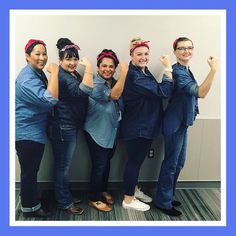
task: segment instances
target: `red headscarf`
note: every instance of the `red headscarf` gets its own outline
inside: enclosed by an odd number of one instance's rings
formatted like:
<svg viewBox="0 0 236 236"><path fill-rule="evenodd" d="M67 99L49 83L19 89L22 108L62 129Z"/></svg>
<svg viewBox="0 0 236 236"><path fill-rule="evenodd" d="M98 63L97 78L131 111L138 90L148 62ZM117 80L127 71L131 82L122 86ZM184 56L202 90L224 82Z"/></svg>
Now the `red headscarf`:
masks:
<svg viewBox="0 0 236 236"><path fill-rule="evenodd" d="M106 57L110 58L114 60L115 64L118 64L120 62L116 60L118 59L112 54L114 53L111 52L102 52L101 54L97 59L97 61L99 61L105 57Z"/></svg>
<svg viewBox="0 0 236 236"><path fill-rule="evenodd" d="M46 46L46 43L45 45L44 41L36 39L30 39L26 45L25 46L25 52L27 52L28 48L33 44L37 42L38 43L43 45Z"/></svg>
<svg viewBox="0 0 236 236"><path fill-rule="evenodd" d="M137 41L133 43L132 42L132 47L130 49L130 54L138 47L139 47L143 46L148 48L149 50L149 45L147 44L151 41Z"/></svg>

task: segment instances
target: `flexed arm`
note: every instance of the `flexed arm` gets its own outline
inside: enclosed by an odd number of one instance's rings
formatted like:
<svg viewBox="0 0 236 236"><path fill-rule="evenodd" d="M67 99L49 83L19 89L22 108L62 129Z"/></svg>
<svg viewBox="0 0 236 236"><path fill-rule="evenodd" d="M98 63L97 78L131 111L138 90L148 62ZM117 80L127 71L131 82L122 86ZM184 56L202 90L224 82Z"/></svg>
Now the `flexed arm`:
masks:
<svg viewBox="0 0 236 236"><path fill-rule="evenodd" d="M123 62L120 62L118 66L118 67L120 71L120 75L118 80L114 86L111 90L110 99L113 100L118 100L120 97L123 91L126 77L128 69L128 67L127 63Z"/></svg>
<svg viewBox="0 0 236 236"><path fill-rule="evenodd" d="M214 57L209 57L209 59L207 60L210 67L210 71L207 76L203 82L199 87L198 97L203 98L206 96L210 89L212 85L213 79L215 78L215 74L218 66L218 59Z"/></svg>
<svg viewBox="0 0 236 236"><path fill-rule="evenodd" d="M85 68L85 69L83 78L82 83L87 86L91 88L93 88L93 72L92 63L85 57L83 57L80 61L79 59L79 64L86 67Z"/></svg>
<svg viewBox="0 0 236 236"><path fill-rule="evenodd" d="M57 64L53 63L52 63L48 65L47 70L50 74L50 77L48 79L48 83L47 90L51 93L54 98L58 99L58 93L59 95L58 89L59 91L58 86L58 74L59 68Z"/></svg>
<svg viewBox="0 0 236 236"><path fill-rule="evenodd" d="M165 69L165 70L164 74L171 79L172 79L172 71L171 62L169 56L170 55L162 55L160 58L160 60Z"/></svg>

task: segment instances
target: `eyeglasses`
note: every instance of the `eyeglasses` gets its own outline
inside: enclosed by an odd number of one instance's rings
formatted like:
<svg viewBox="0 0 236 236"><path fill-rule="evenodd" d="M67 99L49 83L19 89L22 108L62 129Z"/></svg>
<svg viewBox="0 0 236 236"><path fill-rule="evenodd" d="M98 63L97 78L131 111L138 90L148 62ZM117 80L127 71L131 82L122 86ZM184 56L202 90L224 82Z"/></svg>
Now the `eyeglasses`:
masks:
<svg viewBox="0 0 236 236"><path fill-rule="evenodd" d="M181 47L175 48L180 51L184 51L189 50L187 51L191 51L195 48L192 46L188 47Z"/></svg>

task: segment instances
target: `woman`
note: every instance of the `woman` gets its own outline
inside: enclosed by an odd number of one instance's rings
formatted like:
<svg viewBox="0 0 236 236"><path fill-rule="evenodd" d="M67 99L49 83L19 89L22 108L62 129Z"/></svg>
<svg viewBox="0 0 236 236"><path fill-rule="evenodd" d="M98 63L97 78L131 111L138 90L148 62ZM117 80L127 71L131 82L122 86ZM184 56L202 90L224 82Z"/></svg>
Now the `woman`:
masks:
<svg viewBox="0 0 236 236"><path fill-rule="evenodd" d="M131 61L130 63L124 90L123 95L125 107L122 122L122 133L127 147L128 157L124 173L124 186L125 194L122 206L127 209L132 209L140 211L146 211L150 209L149 205L142 202L151 202L152 199L137 188L138 175L142 164L152 144L152 140L158 136L161 128L162 112L162 98L166 98L170 96L173 88L173 84L171 71L171 66L169 58L167 55L162 56L160 59L165 68L165 72L161 83L158 83L147 67L149 59L149 41L145 41L140 38L136 38L131 41L130 50Z"/></svg>
<svg viewBox="0 0 236 236"><path fill-rule="evenodd" d="M173 65L173 77L175 81L175 87L173 95L170 100L165 112L163 130L165 142L165 156L160 171L156 195L155 202L156 207L163 212L171 216L180 216L182 213L174 208L181 205L180 201L175 201L174 198L176 183L180 172L184 165L186 156L187 134L188 126L192 125L198 113L198 105L197 98L204 98L210 90L215 74L217 67L217 59L212 57L207 60L210 67L210 71L203 83L199 87L192 73L189 68L190 61L193 55L194 46L192 41L185 37L181 37L176 39L173 45L175 55L177 59L177 63Z"/></svg>
<svg viewBox="0 0 236 236"><path fill-rule="evenodd" d="M16 80L16 89L15 102L16 106L15 110L16 126L16 148L21 170L21 207L24 217L40 217L44 218L49 216L52 214L43 210L41 204L37 186L37 176L44 150L46 139L46 128L48 120L48 116L52 108L58 102L58 66L55 64L50 64L47 69L51 74L50 78L48 81L43 71L48 59L46 45L42 40L30 39L25 47L25 55L27 64L20 72Z"/></svg>
<svg viewBox="0 0 236 236"><path fill-rule="evenodd" d="M91 64L85 57L79 61L79 55L78 53L79 47L66 38L60 38L57 42L57 46L59 53L59 101L54 109L52 120L52 132L51 137L52 141L52 145L55 163L54 176L55 174L55 195L58 208L64 210L70 214L82 214L84 210L74 204L72 195L69 189L69 183L68 178L69 174L69 170L74 152L76 147L77 134L79 129L83 126L87 110L88 96L91 92L93 87L93 73ZM86 67L83 78L76 71L78 63Z"/></svg>
<svg viewBox="0 0 236 236"><path fill-rule="evenodd" d="M89 103L88 112L84 128L92 162L92 166L90 178L91 191L89 205L100 211L107 212L113 209L108 205L114 203L114 199L107 191L107 187L110 168L110 160L114 154L117 132L121 118L121 110L120 97L122 93L127 71L127 65L124 63L120 63L115 53L111 50L104 49L97 57L97 71L98 73L94 80L94 88L92 93L89 98ZM120 75L118 81L113 78L116 68L119 64Z"/></svg>

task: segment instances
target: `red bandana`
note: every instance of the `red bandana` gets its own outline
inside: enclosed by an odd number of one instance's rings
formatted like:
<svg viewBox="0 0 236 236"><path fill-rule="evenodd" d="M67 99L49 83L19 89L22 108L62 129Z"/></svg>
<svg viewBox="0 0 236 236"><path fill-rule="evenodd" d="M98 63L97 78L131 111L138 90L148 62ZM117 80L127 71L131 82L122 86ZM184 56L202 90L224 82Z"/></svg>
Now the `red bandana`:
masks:
<svg viewBox="0 0 236 236"><path fill-rule="evenodd" d="M36 39L30 39L26 45L25 46L25 53L31 45L37 42L38 43L43 45L46 46L46 43L45 45L44 41Z"/></svg>
<svg viewBox="0 0 236 236"><path fill-rule="evenodd" d="M130 54L138 47L144 46L148 48L149 50L149 45L147 44L151 41L139 41L141 42L136 42L131 45L133 46L130 50Z"/></svg>
<svg viewBox="0 0 236 236"><path fill-rule="evenodd" d="M112 53L113 52L109 52L105 53L107 52L102 52L100 56L98 57L97 61L99 61L105 57L112 58L115 62L115 64L118 64L118 62L116 58Z"/></svg>

